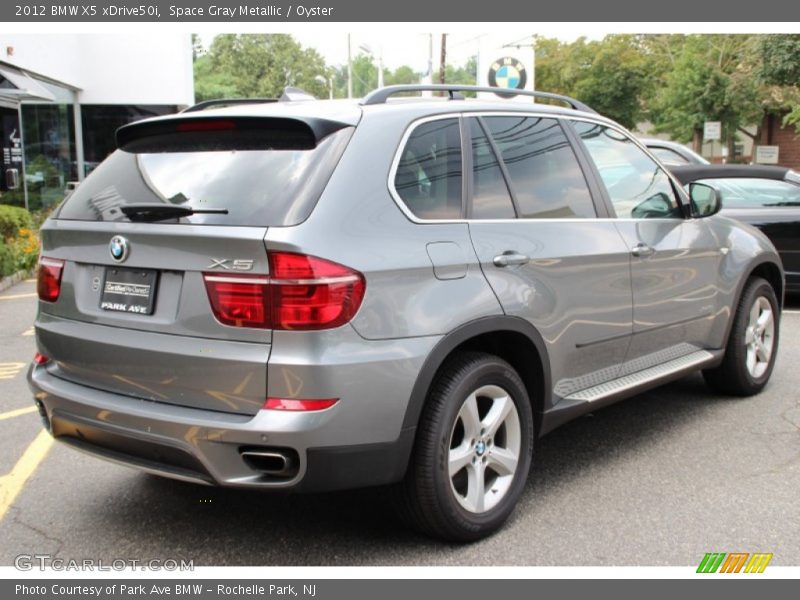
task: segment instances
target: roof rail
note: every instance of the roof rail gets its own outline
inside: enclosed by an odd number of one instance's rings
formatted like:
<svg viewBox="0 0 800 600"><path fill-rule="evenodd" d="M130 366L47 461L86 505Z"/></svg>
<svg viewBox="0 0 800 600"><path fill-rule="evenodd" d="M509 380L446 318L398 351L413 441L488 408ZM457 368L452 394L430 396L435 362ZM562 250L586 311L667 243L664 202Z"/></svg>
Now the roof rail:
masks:
<svg viewBox="0 0 800 600"><path fill-rule="evenodd" d="M451 100L465 98L457 92L484 92L502 95L519 95L559 101L567 104L573 109L597 114L591 107L573 98L563 95L551 93L525 90L507 90L503 88L453 84L432 84L428 85L393 85L380 88L369 93L361 101L362 105L384 104L390 96L401 93L421 91L438 91L447 92Z"/></svg>
<svg viewBox="0 0 800 600"><path fill-rule="evenodd" d="M215 99L203 101L193 105L181 111L182 113L199 112L210 108L244 104L252 104L277 102L279 99L271 98L230 98L228 99Z"/></svg>

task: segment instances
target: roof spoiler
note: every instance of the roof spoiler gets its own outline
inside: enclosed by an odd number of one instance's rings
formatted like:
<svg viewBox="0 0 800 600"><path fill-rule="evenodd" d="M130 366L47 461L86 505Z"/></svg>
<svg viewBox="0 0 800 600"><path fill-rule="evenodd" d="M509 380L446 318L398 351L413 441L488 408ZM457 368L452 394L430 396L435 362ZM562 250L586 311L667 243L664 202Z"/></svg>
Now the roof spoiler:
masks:
<svg viewBox="0 0 800 600"><path fill-rule="evenodd" d="M348 127L348 123L311 117L289 117L206 115L187 115L180 114L135 122L121 127L116 132L116 142L119 149L133 153L245 150L305 150L315 148L320 141L336 131Z"/></svg>

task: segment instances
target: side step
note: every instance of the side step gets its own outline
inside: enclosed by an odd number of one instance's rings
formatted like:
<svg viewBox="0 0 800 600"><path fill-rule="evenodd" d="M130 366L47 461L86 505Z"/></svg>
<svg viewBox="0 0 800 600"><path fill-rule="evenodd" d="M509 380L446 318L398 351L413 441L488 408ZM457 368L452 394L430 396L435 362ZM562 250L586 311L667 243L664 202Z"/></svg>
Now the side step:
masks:
<svg viewBox="0 0 800 600"><path fill-rule="evenodd" d="M689 371L715 358L713 354L705 350L700 350L655 366L570 394L564 399L577 401L592 402L615 395L651 382L684 371Z"/></svg>

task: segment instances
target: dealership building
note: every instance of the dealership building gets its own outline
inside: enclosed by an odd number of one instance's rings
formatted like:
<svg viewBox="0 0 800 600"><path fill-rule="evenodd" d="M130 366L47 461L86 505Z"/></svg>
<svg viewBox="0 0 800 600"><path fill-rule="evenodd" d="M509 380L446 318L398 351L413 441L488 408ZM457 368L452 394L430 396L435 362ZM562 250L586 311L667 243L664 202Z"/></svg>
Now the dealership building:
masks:
<svg viewBox="0 0 800 600"><path fill-rule="evenodd" d="M155 35L133 34L0 34L0 133L2 137L2 177L0 181L0 203L23 206L33 211L51 207L62 199L68 183L80 181L114 149L114 131L122 125L141 118L175 112L194 103L191 35L175 33Z"/></svg>

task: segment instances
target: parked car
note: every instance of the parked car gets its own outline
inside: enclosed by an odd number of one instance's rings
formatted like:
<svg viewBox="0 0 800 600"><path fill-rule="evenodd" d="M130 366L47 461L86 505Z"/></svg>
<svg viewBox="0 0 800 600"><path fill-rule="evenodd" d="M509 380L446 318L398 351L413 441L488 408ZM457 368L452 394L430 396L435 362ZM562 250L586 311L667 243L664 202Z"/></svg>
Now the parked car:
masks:
<svg viewBox="0 0 800 600"><path fill-rule="evenodd" d="M709 161L684 145L679 143L655 138L640 138L640 140L661 163L666 166L674 166L691 164L702 165L710 164Z"/></svg>
<svg viewBox="0 0 800 600"><path fill-rule="evenodd" d="M800 293L800 174L788 168L762 165L710 165L700 166L672 167L672 172L685 186L693 182L702 182L713 186L720 191L723 205L722 214L755 226L765 233L775 245L782 260L786 276L786 293Z"/></svg>
<svg viewBox="0 0 800 600"><path fill-rule="evenodd" d="M84 181L43 226L35 357L28 378L45 425L57 440L106 459L169 477L202 483L280 491L313 491L391 484L400 513L422 531L451 540L475 540L500 528L525 488L536 438L581 415L699 369L713 389L725 394L755 395L768 383L777 353L784 280L779 256L765 236L717 213L720 195L709 186L692 185L691 196L624 128L569 97L519 91L562 101L566 107L464 98L460 92L488 90L469 86L394 86L374 91L359 101L285 101L200 110L133 123L117 130L118 149ZM445 92L442 98L389 98L426 90Z"/></svg>

